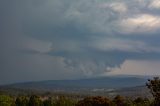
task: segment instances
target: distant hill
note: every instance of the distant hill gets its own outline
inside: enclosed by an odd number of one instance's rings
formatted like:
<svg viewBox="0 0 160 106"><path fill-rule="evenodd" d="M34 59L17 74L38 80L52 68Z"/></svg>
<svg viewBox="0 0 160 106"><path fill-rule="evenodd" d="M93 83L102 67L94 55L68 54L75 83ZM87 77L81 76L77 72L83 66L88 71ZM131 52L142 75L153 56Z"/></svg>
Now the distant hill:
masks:
<svg viewBox="0 0 160 106"><path fill-rule="evenodd" d="M31 88L42 89L46 89L65 88L63 89L68 88L104 88L113 89L129 87L141 86L145 85L146 80L147 82L147 77L133 76L106 76L108 77L103 77L91 78L85 79L69 80L49 80L45 81L29 82L19 83L8 85L6 87L23 88Z"/></svg>
<svg viewBox="0 0 160 106"><path fill-rule="evenodd" d="M38 94L42 95L44 94L61 95L82 95L80 96L94 95L114 97L115 95L119 94L125 97L137 97L141 96L145 97L149 97L151 96L148 89L145 86L145 84L147 80L149 77L143 76L126 76L120 75L122 76L113 76L101 77L84 79L70 80L52 80L44 81L30 82L18 83L2 86L0 86L0 94L19 95L27 95Z"/></svg>

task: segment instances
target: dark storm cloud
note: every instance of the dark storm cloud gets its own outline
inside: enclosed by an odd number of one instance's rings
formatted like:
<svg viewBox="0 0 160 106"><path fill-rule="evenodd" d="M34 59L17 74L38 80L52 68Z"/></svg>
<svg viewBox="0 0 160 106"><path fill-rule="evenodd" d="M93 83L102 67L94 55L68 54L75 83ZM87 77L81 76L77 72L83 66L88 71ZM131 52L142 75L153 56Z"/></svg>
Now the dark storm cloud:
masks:
<svg viewBox="0 0 160 106"><path fill-rule="evenodd" d="M126 59L144 60L160 60L160 42L158 44L160 24L160 15L158 11L160 10L157 0L149 1L151 0L117 0L113 1L107 0L77 0L79 1L71 0L67 1L63 0L14 0L2 0L0 3L0 42L0 50L2 51L0 54L0 65L1 75L0 73L1 83L6 83L20 81L36 80L74 78L80 78L86 76L96 76L105 72L109 72L112 67L120 67Z"/></svg>

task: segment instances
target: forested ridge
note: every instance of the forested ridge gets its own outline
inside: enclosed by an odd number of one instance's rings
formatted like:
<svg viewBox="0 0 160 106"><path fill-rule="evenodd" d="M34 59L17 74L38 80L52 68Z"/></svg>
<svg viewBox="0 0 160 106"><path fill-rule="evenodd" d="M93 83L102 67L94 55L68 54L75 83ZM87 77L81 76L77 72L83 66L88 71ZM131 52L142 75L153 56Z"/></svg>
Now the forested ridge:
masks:
<svg viewBox="0 0 160 106"><path fill-rule="evenodd" d="M118 95L117 95L112 98L104 96L87 96L85 97L77 96L70 98L72 97L62 95L56 96L42 95L20 95L16 96L12 95L7 95L1 94L0 97L0 106L160 106L160 78L158 77L154 77L156 78L150 79L147 81L146 82L146 86L149 90L152 95L152 98L140 97L132 98L128 98Z"/></svg>

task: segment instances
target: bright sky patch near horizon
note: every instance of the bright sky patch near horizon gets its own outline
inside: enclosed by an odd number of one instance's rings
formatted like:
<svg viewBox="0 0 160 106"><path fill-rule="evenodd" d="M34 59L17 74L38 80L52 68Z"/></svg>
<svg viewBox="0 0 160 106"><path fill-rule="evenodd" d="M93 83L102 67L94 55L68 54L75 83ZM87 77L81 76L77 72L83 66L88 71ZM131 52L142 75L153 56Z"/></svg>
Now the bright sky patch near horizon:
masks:
<svg viewBox="0 0 160 106"><path fill-rule="evenodd" d="M160 0L113 0L115 1L107 0L63 0L1 0L0 3L0 73L0 84L28 81L46 80L57 79L73 79L104 75L116 75L120 74L131 75L159 75L160 73L160 48Z"/></svg>

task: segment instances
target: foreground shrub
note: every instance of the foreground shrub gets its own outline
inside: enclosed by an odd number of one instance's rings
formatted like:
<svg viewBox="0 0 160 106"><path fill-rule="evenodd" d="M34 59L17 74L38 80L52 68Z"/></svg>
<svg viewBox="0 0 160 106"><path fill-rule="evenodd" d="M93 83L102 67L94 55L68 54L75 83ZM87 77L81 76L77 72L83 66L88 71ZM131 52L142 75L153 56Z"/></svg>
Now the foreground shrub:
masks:
<svg viewBox="0 0 160 106"><path fill-rule="evenodd" d="M50 98L48 99L43 101L43 106L56 106L55 101L54 101Z"/></svg>
<svg viewBox="0 0 160 106"><path fill-rule="evenodd" d="M29 106L43 106L43 104L40 98L41 97L35 96L37 95L32 95L29 100Z"/></svg>
<svg viewBox="0 0 160 106"><path fill-rule="evenodd" d="M125 100L124 102L124 106L136 106L133 102L132 100Z"/></svg>
<svg viewBox="0 0 160 106"><path fill-rule="evenodd" d="M78 102L76 106L113 106L113 104L111 100L105 97L97 96L95 97L89 97L85 98L82 100Z"/></svg>
<svg viewBox="0 0 160 106"><path fill-rule="evenodd" d="M152 94L154 98L154 105L156 106L160 106L160 78L159 77L154 77L151 81L150 78L146 84L146 85L150 90L150 91Z"/></svg>
<svg viewBox="0 0 160 106"><path fill-rule="evenodd" d="M12 97L4 95L0 95L0 106L15 106L14 99Z"/></svg>
<svg viewBox="0 0 160 106"><path fill-rule="evenodd" d="M117 95L113 100L114 105L117 106L124 106L125 101L124 98L119 95Z"/></svg>
<svg viewBox="0 0 160 106"><path fill-rule="evenodd" d="M16 106L28 106L28 101L26 97L24 96L21 96L17 97L17 98L15 102Z"/></svg>
<svg viewBox="0 0 160 106"><path fill-rule="evenodd" d="M138 99L137 97L134 101L134 104L137 106L150 106L150 103L149 99L145 98L138 97Z"/></svg>
<svg viewBox="0 0 160 106"><path fill-rule="evenodd" d="M56 105L54 106L75 106L76 102L75 101L63 96L58 97L60 98L55 102Z"/></svg>

